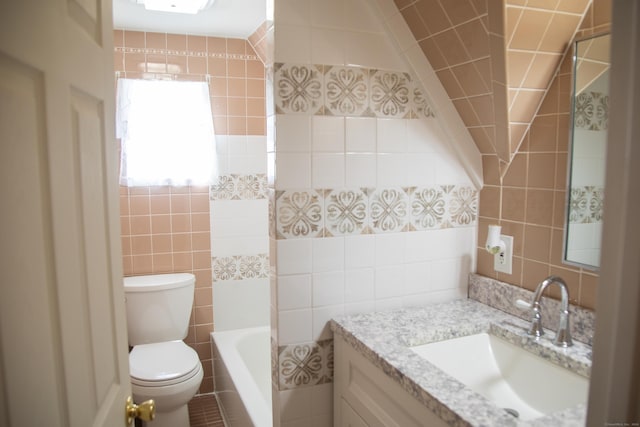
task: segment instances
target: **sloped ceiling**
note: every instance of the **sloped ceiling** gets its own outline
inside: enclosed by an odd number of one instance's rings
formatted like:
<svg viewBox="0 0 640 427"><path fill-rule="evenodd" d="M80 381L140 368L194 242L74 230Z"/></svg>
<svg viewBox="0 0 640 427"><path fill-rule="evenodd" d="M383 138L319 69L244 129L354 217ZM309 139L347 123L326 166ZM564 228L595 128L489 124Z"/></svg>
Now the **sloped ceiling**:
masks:
<svg viewBox="0 0 640 427"><path fill-rule="evenodd" d="M505 172L532 121L557 69L587 10L591 0L394 0L407 24L433 68L482 154L498 156L501 173Z"/></svg>

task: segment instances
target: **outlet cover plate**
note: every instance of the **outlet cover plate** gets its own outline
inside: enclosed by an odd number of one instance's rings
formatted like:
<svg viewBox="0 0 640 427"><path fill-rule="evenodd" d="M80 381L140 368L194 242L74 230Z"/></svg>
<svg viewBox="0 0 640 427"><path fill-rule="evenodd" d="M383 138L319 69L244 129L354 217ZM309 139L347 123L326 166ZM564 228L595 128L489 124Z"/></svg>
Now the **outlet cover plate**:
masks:
<svg viewBox="0 0 640 427"><path fill-rule="evenodd" d="M494 270L500 272L507 274L512 274L513 243L513 236L500 235L501 240L505 243L505 251L494 255Z"/></svg>

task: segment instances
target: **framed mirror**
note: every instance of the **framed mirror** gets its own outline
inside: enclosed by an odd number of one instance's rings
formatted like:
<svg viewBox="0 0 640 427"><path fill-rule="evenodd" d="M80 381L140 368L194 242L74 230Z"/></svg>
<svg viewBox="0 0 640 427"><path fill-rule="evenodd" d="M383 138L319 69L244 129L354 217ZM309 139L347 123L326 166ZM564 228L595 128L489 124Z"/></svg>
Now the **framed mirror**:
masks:
<svg viewBox="0 0 640 427"><path fill-rule="evenodd" d="M599 268L603 208L604 204L605 161L609 113L610 34L602 34L576 41L574 48L573 89L572 104L567 197L567 213L565 229L564 258L565 263L596 270Z"/></svg>

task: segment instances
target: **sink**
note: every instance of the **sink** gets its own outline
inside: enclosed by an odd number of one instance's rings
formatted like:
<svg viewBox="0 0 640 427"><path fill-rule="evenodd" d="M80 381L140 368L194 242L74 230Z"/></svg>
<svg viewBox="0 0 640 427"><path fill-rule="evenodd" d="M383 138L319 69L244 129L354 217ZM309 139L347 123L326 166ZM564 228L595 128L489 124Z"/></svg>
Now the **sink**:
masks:
<svg viewBox="0 0 640 427"><path fill-rule="evenodd" d="M512 415L522 420L529 420L586 402L589 383L588 379L552 363L517 346L488 333L473 335L411 347L414 352Z"/></svg>

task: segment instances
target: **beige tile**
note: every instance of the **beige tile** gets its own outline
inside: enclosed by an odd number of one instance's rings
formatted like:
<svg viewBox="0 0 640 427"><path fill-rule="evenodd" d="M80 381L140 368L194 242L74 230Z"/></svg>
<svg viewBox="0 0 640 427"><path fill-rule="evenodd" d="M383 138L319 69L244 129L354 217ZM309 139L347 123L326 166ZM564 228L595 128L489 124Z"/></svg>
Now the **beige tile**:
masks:
<svg viewBox="0 0 640 427"><path fill-rule="evenodd" d="M471 104L468 99L464 98L465 99L454 100L453 103L457 110L461 118L467 127L474 126L482 126Z"/></svg>
<svg viewBox="0 0 640 427"><path fill-rule="evenodd" d="M206 46L208 54L217 53L227 53L227 39L218 37L206 37Z"/></svg>
<svg viewBox="0 0 640 427"><path fill-rule="evenodd" d="M203 57L189 56L187 59L187 72L193 74L207 74L207 58Z"/></svg>
<svg viewBox="0 0 640 427"><path fill-rule="evenodd" d="M208 325L213 323L213 306L195 306L195 325L207 324Z"/></svg>
<svg viewBox="0 0 640 427"><path fill-rule="evenodd" d="M124 30L124 46L132 48L145 48L145 32L134 31Z"/></svg>
<svg viewBox="0 0 640 427"><path fill-rule="evenodd" d="M521 149L527 139L525 138L529 127L527 124L510 123L509 127L510 133L510 142L511 152L514 153Z"/></svg>
<svg viewBox="0 0 640 427"><path fill-rule="evenodd" d="M602 0L598 1L595 1L593 5L594 11L593 15L594 19L594 26L598 27L599 26L609 24L612 22L612 0Z"/></svg>
<svg viewBox="0 0 640 427"><path fill-rule="evenodd" d="M527 5L527 7L532 8L537 8L544 9L552 11L555 11L558 5L559 1L560 0L528 0Z"/></svg>
<svg viewBox="0 0 640 427"><path fill-rule="evenodd" d="M554 189L563 191L567 189L568 170L568 155L565 153L557 153L556 162L556 171L555 184Z"/></svg>
<svg viewBox="0 0 640 427"><path fill-rule="evenodd" d="M175 252L191 252L192 248L191 233L178 233L174 232L171 236L172 246L172 250Z"/></svg>
<svg viewBox="0 0 640 427"><path fill-rule="evenodd" d="M210 266L209 268L200 270L194 270L193 273L196 277L196 291L201 290L198 288L203 288L209 292L208 298L211 298L212 274ZM206 298L206 294L205 296L202 298ZM203 305L208 305L204 303L203 303ZM198 294L198 292L195 293Z"/></svg>
<svg viewBox="0 0 640 427"><path fill-rule="evenodd" d="M523 287L531 291L535 291L539 283L547 277L549 276L549 265L546 263L542 263L537 261L525 259L523 261Z"/></svg>
<svg viewBox="0 0 640 427"><path fill-rule="evenodd" d="M130 204L130 215L150 215L150 205L148 196L138 196L134 195L129 198Z"/></svg>
<svg viewBox="0 0 640 427"><path fill-rule="evenodd" d="M472 60L480 59L489 56L490 51L489 46L489 39L488 34L480 19L475 19L455 28L459 38L463 41L464 45Z"/></svg>
<svg viewBox="0 0 640 427"><path fill-rule="evenodd" d="M500 214L500 195L501 191L499 187L485 185L480 192L479 207L479 216L487 218L499 218Z"/></svg>
<svg viewBox="0 0 640 427"><path fill-rule="evenodd" d="M265 80L261 79L255 79L251 78L246 80L247 90L247 97L263 98L264 99L266 95L265 86Z"/></svg>
<svg viewBox="0 0 640 427"><path fill-rule="evenodd" d="M570 125L570 118L569 114L559 114L558 117L558 128L557 139L558 143L557 150L559 152L563 152L567 153L569 149L570 137L570 133L569 129Z"/></svg>
<svg viewBox="0 0 640 427"><path fill-rule="evenodd" d="M133 235L131 238L131 246L133 255L144 255L152 253L151 236L147 235Z"/></svg>
<svg viewBox="0 0 640 427"><path fill-rule="evenodd" d="M145 54L141 53L124 53L124 71L129 72L147 72L146 63L146 59Z"/></svg>
<svg viewBox="0 0 640 427"><path fill-rule="evenodd" d="M548 263L550 259L551 239L551 227L546 227L530 225L526 225L524 233L524 251L523 256L527 259Z"/></svg>
<svg viewBox="0 0 640 427"><path fill-rule="evenodd" d="M418 10L414 4L408 8L402 9L401 13L407 25L414 37L418 42L422 41L431 35L431 33L428 29Z"/></svg>
<svg viewBox="0 0 640 427"><path fill-rule="evenodd" d="M524 8L510 7L507 6L505 11L504 36L508 43L512 38L524 11ZM491 0L498 3L502 3L502 0Z"/></svg>
<svg viewBox="0 0 640 427"><path fill-rule="evenodd" d="M166 214L162 215L151 215L151 229L153 234L164 233L171 233L171 228L170 215Z"/></svg>
<svg viewBox="0 0 640 427"><path fill-rule="evenodd" d="M440 3L452 24L455 26L471 20L477 17L476 10L472 6L470 0L458 0L454 1L448 0L440 0Z"/></svg>
<svg viewBox="0 0 640 427"><path fill-rule="evenodd" d="M457 34L453 29L449 29L432 37L438 46L448 65L452 66L466 62L472 59L467 52Z"/></svg>
<svg viewBox="0 0 640 427"><path fill-rule="evenodd" d="M250 51L252 50L245 39L235 38L227 38L227 53L232 54L246 54L248 49Z"/></svg>
<svg viewBox="0 0 640 427"><path fill-rule="evenodd" d="M145 32L146 42L146 48L151 49L167 49L167 33Z"/></svg>
<svg viewBox="0 0 640 427"><path fill-rule="evenodd" d="M149 235L151 232L151 217L147 215L141 215L137 216L130 216L130 232L132 236L143 235Z"/></svg>
<svg viewBox="0 0 640 427"><path fill-rule="evenodd" d="M163 254L153 254L152 259L153 265L153 269L154 273L168 273L174 271L174 266L172 256L170 253L165 253Z"/></svg>
<svg viewBox="0 0 640 427"><path fill-rule="evenodd" d="M552 152L556 151L557 145L557 115L547 115L543 116L537 115L531 124L529 143L529 150L533 152Z"/></svg>
<svg viewBox="0 0 640 427"><path fill-rule="evenodd" d="M513 102L509 111L509 115L510 121L516 122L527 123L531 121L541 102L545 92L541 90L519 90Z"/></svg>
<svg viewBox="0 0 640 427"><path fill-rule="evenodd" d="M560 61L561 55L541 53L539 51L535 56L528 71L525 76L522 82L522 87L529 88L542 89L546 90L550 85Z"/></svg>
<svg viewBox="0 0 640 427"><path fill-rule="evenodd" d="M518 153L513 158L503 179L503 185L507 186L518 187L524 188L526 186L527 174L527 153Z"/></svg>
<svg viewBox="0 0 640 427"><path fill-rule="evenodd" d="M193 267L193 258L191 252L175 252L175 251L171 254L175 272L176 271L179 272L191 271Z"/></svg>
<svg viewBox="0 0 640 427"><path fill-rule="evenodd" d="M167 34L166 45L167 43L167 49L173 51L181 52L185 52L187 47L186 43L187 37L183 34Z"/></svg>
<svg viewBox="0 0 640 427"><path fill-rule="evenodd" d="M190 52L207 52L207 41L206 37L202 36L191 35L187 35L187 50Z"/></svg>
<svg viewBox="0 0 640 427"><path fill-rule="evenodd" d="M584 307L590 309L594 310L596 307L597 295L597 291L599 280L599 276L595 274L591 274L583 272L581 275L580 290L579 304Z"/></svg>
<svg viewBox="0 0 640 427"><path fill-rule="evenodd" d="M209 213L191 213L192 231L195 232L205 232L209 231L210 227L210 218Z"/></svg>
<svg viewBox="0 0 640 427"><path fill-rule="evenodd" d="M546 52L563 53L567 45L572 38L575 31L579 24L581 17L576 15L570 15L559 13L555 13L547 30L539 46L539 50Z"/></svg>
<svg viewBox="0 0 640 427"><path fill-rule="evenodd" d="M557 10L571 13L584 14L585 9L589 5L590 1L588 0L560 0L558 5Z"/></svg>
<svg viewBox="0 0 640 427"><path fill-rule="evenodd" d="M167 70L174 74L183 73L188 73L188 66L187 62L188 58L187 56L179 55L167 55L166 59L167 65Z"/></svg>
<svg viewBox="0 0 640 427"><path fill-rule="evenodd" d="M507 74L508 78L507 81L509 86L513 88L520 88L523 81L535 56L534 52L519 51L507 50Z"/></svg>
<svg viewBox="0 0 640 427"><path fill-rule="evenodd" d="M485 126L487 125L491 125L495 123L495 117L493 109L494 108L493 99L492 95L481 95L468 98L468 99L471 104L476 116L477 116L479 121L479 125Z"/></svg>
<svg viewBox="0 0 640 427"><path fill-rule="evenodd" d="M481 95L491 93L490 87L486 86L484 80L475 66L473 62L463 64L450 68L451 72L455 75L456 80L462 88L467 97Z"/></svg>
<svg viewBox="0 0 640 427"><path fill-rule="evenodd" d="M257 117L261 118L261 121L265 121L266 110L265 99L263 98L255 98L257 99L248 98L246 101L247 116L252 117Z"/></svg>
<svg viewBox="0 0 640 427"><path fill-rule="evenodd" d="M266 121L262 118L252 117L248 117L246 121L246 135L266 135Z"/></svg>
<svg viewBox="0 0 640 427"><path fill-rule="evenodd" d="M172 243L170 234L155 234L151 236L152 242L152 251L154 254L167 253L172 253Z"/></svg>
<svg viewBox="0 0 640 427"><path fill-rule="evenodd" d="M567 213L566 209L567 209L566 191L554 191L554 200L553 221L552 226L559 228L563 228L565 225Z"/></svg>
<svg viewBox="0 0 640 427"><path fill-rule="evenodd" d="M502 193L502 218L506 220L519 222L523 222L525 218L525 210L526 190L517 188L503 188Z"/></svg>
<svg viewBox="0 0 640 427"><path fill-rule="evenodd" d="M486 87L490 89L492 88L492 61L490 57L478 60L473 62L482 79Z"/></svg>
<svg viewBox="0 0 640 427"><path fill-rule="evenodd" d="M528 224L532 224L548 226L552 225L554 198L554 191L550 190L527 189L526 194L526 217L525 219Z"/></svg>
<svg viewBox="0 0 640 427"><path fill-rule="evenodd" d="M514 238L513 253L514 256L523 257L523 248L525 243L524 232L525 225L522 223L506 221L501 221L500 224L502 227L501 233L508 236L512 236Z"/></svg>
<svg viewBox="0 0 640 427"><path fill-rule="evenodd" d="M538 10L525 9L522 14L509 44L509 49L536 50L544 35L554 13Z"/></svg>
<svg viewBox="0 0 640 427"><path fill-rule="evenodd" d="M517 286L521 288L522 284L523 258L516 256L514 256L512 260L512 274L508 274L499 272L497 274L497 279Z"/></svg>
<svg viewBox="0 0 640 427"><path fill-rule="evenodd" d="M552 228L551 241L551 245L550 258L549 260L550 264L557 266L562 266L564 257L564 230L561 228Z"/></svg>
<svg viewBox="0 0 640 427"><path fill-rule="evenodd" d="M210 283L208 287L196 287L195 292L194 300L194 304L204 306L212 304L212 292ZM196 283L201 283L197 281Z"/></svg>
<svg viewBox="0 0 640 427"><path fill-rule="evenodd" d="M210 250L211 246L211 242L210 233L207 231L203 232L194 232L192 235L192 246L193 250L198 251L203 251Z"/></svg>
<svg viewBox="0 0 640 427"><path fill-rule="evenodd" d="M529 166L528 164L528 188L547 189L554 189L556 170L556 157L555 153L533 153L533 152L528 155Z"/></svg>
<svg viewBox="0 0 640 427"><path fill-rule="evenodd" d="M415 4L417 12L425 24L430 34L434 34L445 30L451 27L451 23L448 18L445 12L442 8L438 0L421 0Z"/></svg>
<svg viewBox="0 0 640 427"><path fill-rule="evenodd" d="M497 275L493 267L494 265L493 255L489 254L484 248L479 248L477 252L478 257L477 262L477 270L478 274L489 277L493 278L497 278Z"/></svg>
<svg viewBox="0 0 640 427"><path fill-rule="evenodd" d="M465 94L462 88L458 82L452 71L448 67L436 72L436 73L441 83L447 92L450 99L457 99L465 97Z"/></svg>
<svg viewBox="0 0 640 427"><path fill-rule="evenodd" d="M227 81L228 96L233 97L246 97L246 80L243 78L229 78Z"/></svg>
<svg viewBox="0 0 640 427"><path fill-rule="evenodd" d="M559 93L558 91L559 87L558 79L556 77L553 81L546 93L542 103L538 111L538 114L554 114L558 113L558 109Z"/></svg>
<svg viewBox="0 0 640 427"><path fill-rule="evenodd" d="M483 177L484 185L500 185L500 180L499 165L497 156L493 155L483 155L482 159Z"/></svg>
<svg viewBox="0 0 640 427"><path fill-rule="evenodd" d="M446 60L435 41L431 37L419 41L419 45L425 56L435 71L440 70L445 68L448 66Z"/></svg>
<svg viewBox="0 0 640 427"><path fill-rule="evenodd" d="M148 254L143 255L132 255L132 267L131 274L136 274L136 275L152 273L152 256Z"/></svg>

